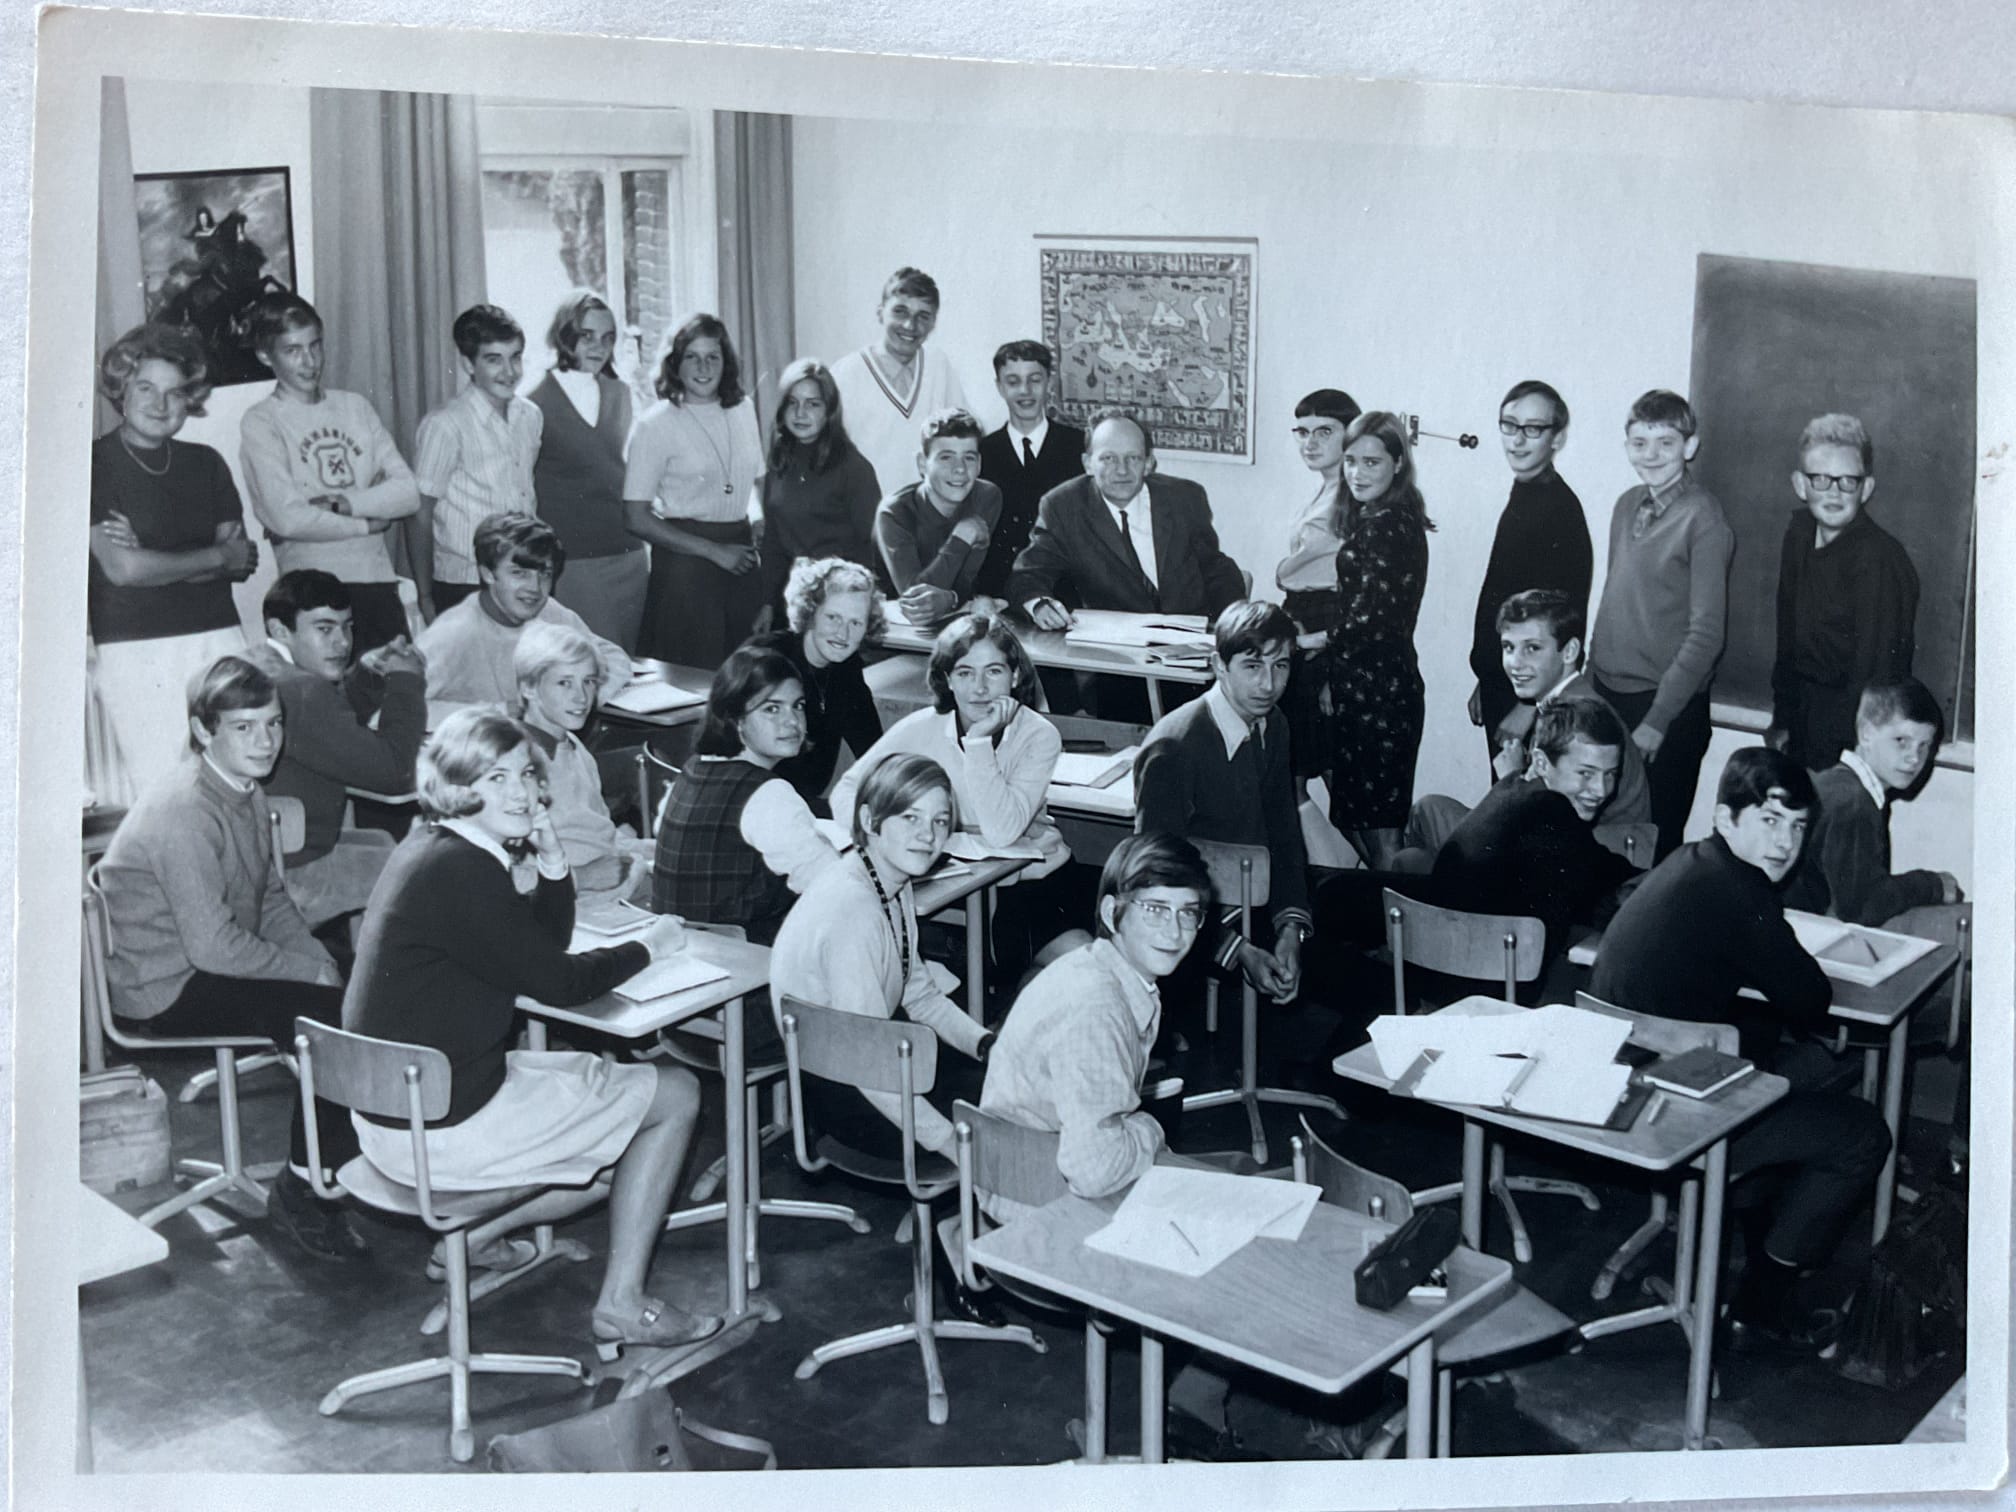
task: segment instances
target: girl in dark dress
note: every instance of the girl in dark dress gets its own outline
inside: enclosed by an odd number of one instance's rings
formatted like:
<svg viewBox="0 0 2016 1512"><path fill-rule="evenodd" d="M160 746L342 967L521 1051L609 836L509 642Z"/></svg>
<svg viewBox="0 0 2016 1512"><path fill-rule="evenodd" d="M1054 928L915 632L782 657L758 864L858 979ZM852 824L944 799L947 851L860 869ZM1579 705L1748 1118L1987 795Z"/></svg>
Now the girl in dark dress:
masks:
<svg viewBox="0 0 2016 1512"><path fill-rule="evenodd" d="M1335 558L1349 534L1354 502L1341 477L1345 433L1362 412L1354 399L1343 390L1324 388L1307 395L1295 406L1293 434L1303 464L1320 479L1316 495L1299 511L1289 537L1288 551L1277 566L1276 581L1284 596L1282 604L1298 628L1293 673L1282 705L1289 721L1294 773L1298 780L1322 774L1329 759L1329 743L1319 705L1324 676L1323 657L1339 611Z"/></svg>
<svg viewBox="0 0 2016 1512"><path fill-rule="evenodd" d="M1424 688L1412 639L1428 571L1427 531L1433 529L1417 485L1404 423L1393 413L1373 411L1353 422L1346 434L1342 473L1357 513L1337 557L1339 611L1325 657L1325 715L1330 736L1330 817L1369 867L1389 868L1411 802L1414 770L1425 718Z"/></svg>
<svg viewBox="0 0 2016 1512"><path fill-rule="evenodd" d="M779 380L779 400L773 421L766 474L759 482L763 522L760 539L761 567L772 612L782 609L786 578L798 559L844 558L873 570L877 560L872 527L881 492L874 470L846 434L839 391L828 368L816 359L800 358L785 369Z"/></svg>

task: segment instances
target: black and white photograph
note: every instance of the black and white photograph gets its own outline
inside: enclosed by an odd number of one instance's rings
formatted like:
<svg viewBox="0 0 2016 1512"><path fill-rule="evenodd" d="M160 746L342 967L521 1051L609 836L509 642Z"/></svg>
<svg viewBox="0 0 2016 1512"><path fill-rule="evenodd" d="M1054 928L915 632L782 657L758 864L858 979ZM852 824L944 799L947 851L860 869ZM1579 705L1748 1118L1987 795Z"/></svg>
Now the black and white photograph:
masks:
<svg viewBox="0 0 2016 1512"><path fill-rule="evenodd" d="M40 27L24 474L19 920L13 1449L51 1505L219 1505L220 1491L450 1506L537 1495L637 1506L666 1471L703 1505L860 1504L917 1494L952 1505L1510 1506L1979 1491L2006 1470L2012 1023L2009 711L1976 678L2009 657L2009 416L2016 411L2016 138L1987 115L75 10Z"/></svg>

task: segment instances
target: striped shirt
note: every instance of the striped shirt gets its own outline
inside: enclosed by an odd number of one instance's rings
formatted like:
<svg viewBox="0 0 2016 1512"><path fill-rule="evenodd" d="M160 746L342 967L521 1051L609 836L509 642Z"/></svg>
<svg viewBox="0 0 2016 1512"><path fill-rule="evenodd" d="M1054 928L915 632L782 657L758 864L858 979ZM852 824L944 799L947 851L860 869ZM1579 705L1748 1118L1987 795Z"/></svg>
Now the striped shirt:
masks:
<svg viewBox="0 0 2016 1512"><path fill-rule="evenodd" d="M543 432L543 415L533 403L515 394L504 417L473 384L422 420L418 431L415 473L421 494L436 500L433 521L435 557L433 575L437 581L473 585L480 581L473 552L474 533L484 520L498 513L536 513L533 471Z"/></svg>

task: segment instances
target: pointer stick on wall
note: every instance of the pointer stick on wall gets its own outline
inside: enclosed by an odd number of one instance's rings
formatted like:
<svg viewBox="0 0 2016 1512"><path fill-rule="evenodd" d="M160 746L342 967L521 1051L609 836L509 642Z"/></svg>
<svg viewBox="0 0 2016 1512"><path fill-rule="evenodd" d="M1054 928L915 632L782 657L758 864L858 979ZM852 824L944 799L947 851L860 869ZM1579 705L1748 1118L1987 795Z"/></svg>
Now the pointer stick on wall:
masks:
<svg viewBox="0 0 2016 1512"><path fill-rule="evenodd" d="M1407 423L1410 444L1418 445L1423 437L1453 441L1464 449L1476 449L1479 445L1478 435L1466 433L1454 436L1422 431L1419 415L1408 414L1404 416Z"/></svg>

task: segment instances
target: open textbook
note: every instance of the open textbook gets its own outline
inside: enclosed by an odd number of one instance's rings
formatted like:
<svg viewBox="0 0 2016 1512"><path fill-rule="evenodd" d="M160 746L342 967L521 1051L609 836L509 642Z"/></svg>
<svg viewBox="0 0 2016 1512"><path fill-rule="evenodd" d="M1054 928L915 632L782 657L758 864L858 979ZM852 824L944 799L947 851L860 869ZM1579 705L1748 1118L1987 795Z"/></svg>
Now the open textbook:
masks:
<svg viewBox="0 0 2016 1512"><path fill-rule="evenodd" d="M1204 1275L1256 1238L1298 1239L1321 1192L1315 1185L1157 1165L1136 1183L1109 1224L1088 1236L1085 1243L1093 1249L1193 1277Z"/></svg>
<svg viewBox="0 0 2016 1512"><path fill-rule="evenodd" d="M1630 1068L1615 1059L1630 1030L1629 1022L1560 1003L1529 1009L1489 997L1471 997L1427 1015L1382 1017L1373 1021L1370 1033L1383 1072L1395 1080L1394 1092L1441 1103L1500 1108L1537 1117L1591 1124L1607 1123L1630 1088Z"/></svg>
<svg viewBox="0 0 2016 1512"><path fill-rule="evenodd" d="M1874 987L1937 947L1937 942L1788 908L1785 917L1804 950L1815 957L1828 977Z"/></svg>

